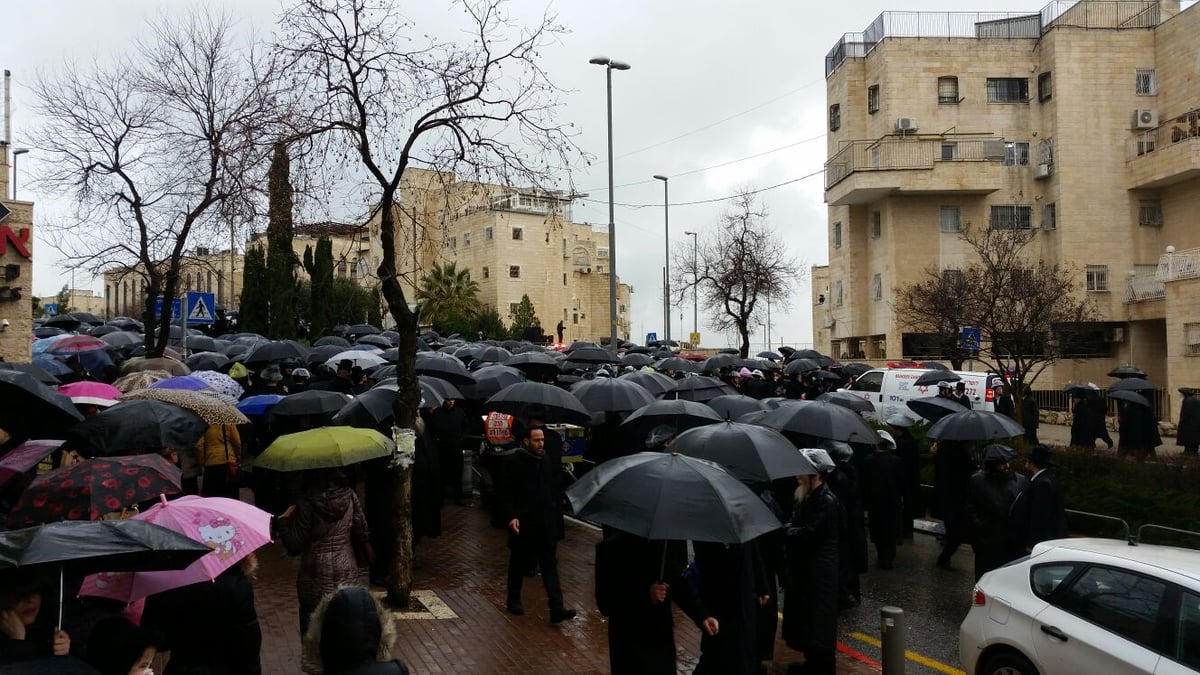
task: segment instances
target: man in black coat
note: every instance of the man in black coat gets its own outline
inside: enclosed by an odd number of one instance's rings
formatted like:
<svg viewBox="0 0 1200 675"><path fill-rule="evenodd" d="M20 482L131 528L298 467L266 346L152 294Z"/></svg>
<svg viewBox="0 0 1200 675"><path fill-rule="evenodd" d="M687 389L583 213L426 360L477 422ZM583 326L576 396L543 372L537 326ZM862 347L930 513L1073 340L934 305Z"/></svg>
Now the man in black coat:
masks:
<svg viewBox="0 0 1200 675"><path fill-rule="evenodd" d="M794 663L789 665L788 672L810 675L828 675L836 672L835 654L837 634L838 595L835 581L838 573L838 534L842 513L836 497L824 482L824 477L834 469L833 462L824 450L809 450L804 452L821 474L797 477L799 496L786 530L788 563L788 571L783 616L782 637L789 647L804 654L806 660L802 666Z"/></svg>
<svg viewBox="0 0 1200 675"><path fill-rule="evenodd" d="M861 602L860 575L867 571L867 534L865 524L865 513L858 470L853 461L853 451L847 443L827 440L824 444L827 452L835 462L836 469L825 478L827 485L837 498L843 513L842 527L839 533L839 604L844 610L856 606Z"/></svg>
<svg viewBox="0 0 1200 675"><path fill-rule="evenodd" d="M1010 470L1009 461L1016 456L1010 448L998 445L990 445L984 449L984 469L971 477L968 486L967 514L972 528L971 546L974 552L974 572L976 581L985 573L999 567L1007 562L1006 540L1010 510L1018 494L1024 489L1025 483L1024 479Z"/></svg>
<svg viewBox="0 0 1200 675"><path fill-rule="evenodd" d="M1029 553L1036 544L1044 541L1067 537L1067 531L1064 499L1060 488L1052 472L1053 463L1051 451L1045 445L1037 445L1032 448L1026 460L1026 469L1030 476L1029 482L1014 501L1009 514L1007 543L1011 560Z"/></svg>
<svg viewBox="0 0 1200 675"><path fill-rule="evenodd" d="M904 482L903 509L900 526L901 537L912 540L914 533L914 520L925 515L923 508L924 504L921 492L920 457L919 443L909 430L914 422L904 414L894 414L886 419L896 444L895 455L903 462Z"/></svg>
<svg viewBox="0 0 1200 675"><path fill-rule="evenodd" d="M575 617L577 611L565 608L557 569L556 544L561 537L559 509L553 493L553 477L549 460L544 449L544 430L523 425L519 437L522 447L505 460L497 490L497 507L509 532L508 543L510 554L507 575L507 611L516 615L525 614L521 602L521 590L525 572L535 558L538 562L548 598L551 622L556 624Z"/></svg>
<svg viewBox="0 0 1200 675"><path fill-rule="evenodd" d="M1091 409L1085 394L1081 392L1077 392L1072 395L1073 402L1070 441L1071 447L1095 447L1095 438L1091 418Z"/></svg>
<svg viewBox="0 0 1200 675"><path fill-rule="evenodd" d="M1100 397L1098 389L1092 389L1085 398L1089 416L1092 434L1091 438L1103 440L1109 449L1114 448L1114 442L1108 430L1106 420L1108 412L1107 403ZM1094 440L1088 443L1094 445Z"/></svg>
<svg viewBox="0 0 1200 675"><path fill-rule="evenodd" d="M463 439L466 422L465 414L454 399L446 399L430 418L430 430L433 436L437 450L444 493L448 493L457 505L464 505L463 476Z"/></svg>
<svg viewBox="0 0 1200 675"><path fill-rule="evenodd" d="M1013 396L1002 383L998 383L993 387L994 397L994 404L995 412L1002 414L1014 420L1016 419L1016 404Z"/></svg>
<svg viewBox="0 0 1200 675"><path fill-rule="evenodd" d="M955 401L959 403L969 410L973 408L971 397L966 392L966 386L964 382L960 381L956 383L953 397Z"/></svg>
<svg viewBox="0 0 1200 675"><path fill-rule="evenodd" d="M887 570L893 569L897 545L900 535L900 524L898 516L902 511L906 484L904 462L892 452L896 447L896 443L889 432L879 430L880 442L876 447L876 452L865 459L862 474L862 497L868 517L870 535L876 549L879 568Z"/></svg>
<svg viewBox="0 0 1200 675"><path fill-rule="evenodd" d="M1196 455L1200 449L1200 400L1195 395L1194 390L1185 387L1178 390L1182 397L1181 405L1177 428L1177 444L1183 447L1184 454L1191 455Z"/></svg>
<svg viewBox="0 0 1200 675"><path fill-rule="evenodd" d="M1020 406L1021 412L1021 422L1024 428L1024 438L1028 446L1038 445L1037 431L1040 423L1040 416L1039 407L1031 387L1027 385L1023 385L1023 395Z"/></svg>
<svg viewBox="0 0 1200 675"><path fill-rule="evenodd" d="M760 665L758 646L757 621L758 609L770 600L764 564L755 540L742 544L725 544L710 542L693 542L700 604L719 622L720 632L703 634L701 640L701 655L692 675L757 675Z"/></svg>

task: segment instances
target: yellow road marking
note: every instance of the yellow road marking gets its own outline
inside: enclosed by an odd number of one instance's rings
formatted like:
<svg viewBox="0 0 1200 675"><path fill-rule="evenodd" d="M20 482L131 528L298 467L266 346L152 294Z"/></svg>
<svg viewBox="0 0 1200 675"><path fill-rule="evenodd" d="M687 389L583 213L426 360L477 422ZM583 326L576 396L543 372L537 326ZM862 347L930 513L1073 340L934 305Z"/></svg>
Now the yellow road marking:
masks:
<svg viewBox="0 0 1200 675"><path fill-rule="evenodd" d="M964 671L941 662L911 651L906 651L905 655L907 659L916 663L948 675L965 675ZM877 648L881 648L881 640L860 632L853 632L848 635L857 640L873 646Z"/></svg>

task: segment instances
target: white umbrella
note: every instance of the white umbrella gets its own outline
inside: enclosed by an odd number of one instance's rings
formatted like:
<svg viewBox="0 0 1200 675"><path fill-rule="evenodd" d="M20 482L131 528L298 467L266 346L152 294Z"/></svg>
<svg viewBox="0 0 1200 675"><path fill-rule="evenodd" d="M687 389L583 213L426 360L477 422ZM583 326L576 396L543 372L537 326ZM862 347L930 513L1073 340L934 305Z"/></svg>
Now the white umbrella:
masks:
<svg viewBox="0 0 1200 675"><path fill-rule="evenodd" d="M358 366L364 369L372 368L386 363L386 361L376 353L359 350L346 350L332 357L326 361L326 365L332 369L336 369L339 363L344 360L350 360L353 366Z"/></svg>

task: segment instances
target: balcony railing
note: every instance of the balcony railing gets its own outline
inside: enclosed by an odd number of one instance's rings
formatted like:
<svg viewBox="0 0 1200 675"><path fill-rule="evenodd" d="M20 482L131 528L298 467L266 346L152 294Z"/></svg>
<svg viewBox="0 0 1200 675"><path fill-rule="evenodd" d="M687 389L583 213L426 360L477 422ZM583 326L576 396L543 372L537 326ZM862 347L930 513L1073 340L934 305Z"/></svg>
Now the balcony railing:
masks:
<svg viewBox="0 0 1200 675"><path fill-rule="evenodd" d="M1130 155L1131 159L1161 150L1173 144L1182 142L1192 139L1200 139L1200 107L1187 112L1150 130L1145 131L1135 135L1130 148Z"/></svg>
<svg viewBox="0 0 1200 675"><path fill-rule="evenodd" d="M1039 38L1046 30L1058 26L1093 28L1130 28L1156 26L1161 20L1159 0L1055 0L1035 14L1000 12L983 13L963 12L883 12L861 33L846 33L826 55L825 66L826 78L830 75L848 58L863 58L886 38L950 38L999 39Z"/></svg>
<svg viewBox="0 0 1200 675"><path fill-rule="evenodd" d="M1163 282L1157 278L1157 272L1147 273L1137 272L1131 277L1126 289L1126 303L1132 303L1165 299L1165 287Z"/></svg>
<svg viewBox="0 0 1200 675"><path fill-rule="evenodd" d="M932 169L939 162L1000 161L1005 157L1003 139L996 137L971 137L948 136L932 140L923 140L895 137L886 137L881 139L849 141L825 164L825 190L829 189L855 172L859 171Z"/></svg>
<svg viewBox="0 0 1200 675"><path fill-rule="evenodd" d="M1155 278L1158 282L1163 283L1200 277L1200 248L1196 248L1164 254L1160 257Z"/></svg>

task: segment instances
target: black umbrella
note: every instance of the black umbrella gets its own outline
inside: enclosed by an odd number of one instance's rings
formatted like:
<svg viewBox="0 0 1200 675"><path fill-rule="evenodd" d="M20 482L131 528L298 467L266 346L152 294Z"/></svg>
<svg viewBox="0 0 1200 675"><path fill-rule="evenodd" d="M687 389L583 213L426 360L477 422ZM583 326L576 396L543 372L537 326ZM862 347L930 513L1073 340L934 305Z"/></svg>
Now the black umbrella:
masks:
<svg viewBox="0 0 1200 675"><path fill-rule="evenodd" d="M539 350L519 353L514 354L504 361L503 364L524 371L529 378L539 381L546 381L558 375L561 371L559 363L551 354Z"/></svg>
<svg viewBox="0 0 1200 675"><path fill-rule="evenodd" d="M95 326L87 330L87 334L96 337L100 337L114 332L118 332L121 330L115 326L105 325L101 325L99 326Z"/></svg>
<svg viewBox="0 0 1200 675"><path fill-rule="evenodd" d="M290 359L303 360L310 355L311 350L300 343L290 340L264 342L255 346L245 359L246 365L258 365Z"/></svg>
<svg viewBox="0 0 1200 675"><path fill-rule="evenodd" d="M761 358L773 361L780 361L784 358L780 354L770 351L764 351L757 354L756 355L757 358Z"/></svg>
<svg viewBox="0 0 1200 675"><path fill-rule="evenodd" d="M812 401L797 405L782 405L763 417L761 424L783 432L795 441L808 443L815 439L874 444L878 442L878 436L859 414L834 403L823 401Z"/></svg>
<svg viewBox="0 0 1200 675"><path fill-rule="evenodd" d="M584 364L606 364L619 362L619 360L613 353L605 349L598 347L583 347L567 351L569 361Z"/></svg>
<svg viewBox="0 0 1200 675"><path fill-rule="evenodd" d="M399 359L399 349L395 347L390 347L379 354L380 357L391 363L396 363Z"/></svg>
<svg viewBox="0 0 1200 675"><path fill-rule="evenodd" d="M870 413L874 413L874 405L855 393L839 391L840 392L827 392L817 397L817 401L828 401L859 413L865 412Z"/></svg>
<svg viewBox="0 0 1200 675"><path fill-rule="evenodd" d="M944 364L937 362L923 362L919 365L923 368L930 369L946 370L950 370L950 368Z"/></svg>
<svg viewBox="0 0 1200 675"><path fill-rule="evenodd" d="M342 350L350 348L352 346L349 340L339 336L324 336L313 342L313 347L334 346L341 348Z"/></svg>
<svg viewBox="0 0 1200 675"><path fill-rule="evenodd" d="M755 425L762 426L762 419L769 414L770 410L769 408L768 410L754 411L741 416L735 420L736 422Z"/></svg>
<svg viewBox="0 0 1200 675"><path fill-rule="evenodd" d="M748 413L761 410L768 410L767 406L758 400L748 396L737 394L726 394L708 400L704 403L714 410L721 418L728 420L735 420Z"/></svg>
<svg viewBox="0 0 1200 675"><path fill-rule="evenodd" d="M0 427L13 437L45 438L58 435L66 428L84 419L76 409L70 398L42 383L29 374L13 370L0 370Z"/></svg>
<svg viewBox="0 0 1200 675"><path fill-rule="evenodd" d="M799 358L788 361L782 372L786 374L803 374L808 372L820 370L820 362L807 358Z"/></svg>
<svg viewBox="0 0 1200 675"><path fill-rule="evenodd" d="M676 388L678 382L670 377L658 372L652 371L635 371L635 372L623 374L618 379L631 381L641 386L651 393L653 396L660 397Z"/></svg>
<svg viewBox="0 0 1200 675"><path fill-rule="evenodd" d="M394 416L394 406L398 390L395 385L382 385L373 388L355 397L332 418L331 424L335 426L349 426L363 428L377 428L383 426L390 426ZM441 405L441 398L433 398L431 390L427 392L426 387L422 387L422 398L426 404L421 407L430 407Z"/></svg>
<svg viewBox="0 0 1200 675"><path fill-rule="evenodd" d="M672 452L717 463L744 483L762 483L782 478L816 474L817 470L807 458L782 434L766 427L728 421L692 429L679 434L670 447Z"/></svg>
<svg viewBox="0 0 1200 675"><path fill-rule="evenodd" d="M415 369L418 374L427 375L444 379L456 385L470 385L475 383L475 379L467 370L463 362L454 356L437 352L423 352L416 355Z"/></svg>
<svg viewBox="0 0 1200 675"><path fill-rule="evenodd" d="M391 341L393 345L397 344L400 338L400 334L393 330L383 330L379 335Z"/></svg>
<svg viewBox="0 0 1200 675"><path fill-rule="evenodd" d="M1110 371L1107 376L1120 379L1131 378L1146 378L1146 373L1139 368L1132 366L1121 366Z"/></svg>
<svg viewBox="0 0 1200 675"><path fill-rule="evenodd" d="M968 411L966 407L956 401L939 396L911 399L905 403L908 408L930 422L935 422L948 415Z"/></svg>
<svg viewBox="0 0 1200 675"><path fill-rule="evenodd" d="M603 349L593 342L581 340L575 340L563 351L566 353L570 353L576 350L588 348Z"/></svg>
<svg viewBox="0 0 1200 675"><path fill-rule="evenodd" d="M67 332L71 332L78 329L82 323L79 319L73 317L68 314L53 317L45 321L42 325L44 327L51 327L60 329Z"/></svg>
<svg viewBox="0 0 1200 675"><path fill-rule="evenodd" d="M1131 377L1122 379L1108 387L1109 394L1115 391L1135 391L1139 392L1146 391L1154 391L1158 387L1144 379Z"/></svg>
<svg viewBox="0 0 1200 675"><path fill-rule="evenodd" d="M189 357L183 362L193 371L205 370L216 371L231 362L229 357L217 352L202 352Z"/></svg>
<svg viewBox="0 0 1200 675"><path fill-rule="evenodd" d="M833 382L839 382L844 379L842 375L826 370L817 370L805 374L805 377L816 380L823 380Z"/></svg>
<svg viewBox="0 0 1200 675"><path fill-rule="evenodd" d="M475 385L464 386L464 393L474 400L486 400L508 386L526 381L526 376L522 371L512 367L501 365L489 365L478 369L472 373L475 379Z"/></svg>
<svg viewBox="0 0 1200 675"><path fill-rule="evenodd" d="M351 399L344 394L332 391L314 389L286 396L273 408L273 415L280 416L328 415L334 414L345 408Z"/></svg>
<svg viewBox="0 0 1200 675"><path fill-rule="evenodd" d="M547 416L546 423L567 423L585 425L591 422L591 415L579 400L564 390L551 385L529 382L523 382L505 388L486 401L483 406L484 411L495 411L512 415L520 415L527 406L535 405L544 407Z"/></svg>
<svg viewBox="0 0 1200 675"><path fill-rule="evenodd" d="M781 524L762 500L736 478L714 463L673 453L644 452L611 460L597 466L565 491L575 515L648 539L742 543L780 528Z"/></svg>
<svg viewBox="0 0 1200 675"><path fill-rule="evenodd" d="M152 400L135 400L122 402L80 422L66 431L67 443L64 447L84 449L86 455L113 456L155 451L165 448L180 450L192 448L209 426L195 413L168 403Z"/></svg>
<svg viewBox="0 0 1200 675"><path fill-rule="evenodd" d="M583 405L588 410L595 413L608 412L631 412L648 405L655 400L652 394L640 385L628 380L609 378L598 378L579 382L572 386L571 392Z"/></svg>
<svg viewBox="0 0 1200 675"><path fill-rule="evenodd" d="M794 350L787 355L788 360L803 358L806 359L818 360L826 357L818 351L811 349L802 349L798 350Z"/></svg>
<svg viewBox="0 0 1200 675"><path fill-rule="evenodd" d="M191 335L185 338L185 343L188 349L194 352L215 352L219 350L214 339L210 337L202 335Z"/></svg>
<svg viewBox="0 0 1200 675"><path fill-rule="evenodd" d="M1024 431L1023 427L1005 415L987 411L970 410L947 415L931 426L927 433L928 437L943 440L953 440L968 441L1005 439L1023 435Z"/></svg>
<svg viewBox="0 0 1200 675"><path fill-rule="evenodd" d="M1064 387L1064 392L1073 395L1079 394L1082 395L1086 395L1099 394L1098 390L1087 385L1075 383L1069 384Z"/></svg>
<svg viewBox="0 0 1200 675"><path fill-rule="evenodd" d="M33 332L34 337L39 338L53 337L53 336L66 334L68 331L62 329L54 326L43 326L35 329Z"/></svg>
<svg viewBox="0 0 1200 675"><path fill-rule="evenodd" d="M1144 406L1148 408L1151 407L1151 401L1144 396L1134 391L1124 390L1118 390L1114 391L1110 389L1108 394L1108 398L1124 401L1134 404Z"/></svg>
<svg viewBox="0 0 1200 675"><path fill-rule="evenodd" d="M627 353L620 358L621 365L639 368L653 364L654 360L650 355L642 353Z"/></svg>
<svg viewBox="0 0 1200 675"><path fill-rule="evenodd" d="M687 373L696 373L700 372L700 366L695 362L679 357L673 356L659 361L653 365L654 369L658 371L677 371Z"/></svg>
<svg viewBox="0 0 1200 675"><path fill-rule="evenodd" d="M676 388L667 395L673 398L684 399L699 402L704 402L722 395L738 394L737 390L716 378L701 376L691 376L678 381Z"/></svg>
<svg viewBox="0 0 1200 675"><path fill-rule="evenodd" d="M144 337L142 334L125 331L117 331L100 336L100 339L111 347L118 348L122 348L136 346L144 344Z"/></svg>
<svg viewBox="0 0 1200 675"><path fill-rule="evenodd" d="M864 363L851 363L849 364L843 364L841 368L841 373L855 379L865 373L875 368L874 367Z"/></svg>
<svg viewBox="0 0 1200 675"><path fill-rule="evenodd" d="M396 366L389 364L383 365L377 366L370 371L369 375L371 379L377 382L387 378L396 378Z"/></svg>
<svg viewBox="0 0 1200 675"><path fill-rule="evenodd" d="M730 354L735 355L739 354L739 350L735 348L723 348L717 351L718 354Z"/></svg>
<svg viewBox="0 0 1200 675"><path fill-rule="evenodd" d="M116 317L106 322L106 325L114 326L125 331L144 331L144 325L141 321L128 317Z"/></svg>
<svg viewBox="0 0 1200 675"><path fill-rule="evenodd" d="M453 384L444 379L426 375L419 375L417 379L423 391L427 388L436 393L439 398L444 399L464 400L467 397Z"/></svg>
<svg viewBox="0 0 1200 675"><path fill-rule="evenodd" d="M326 345L318 347L311 348L310 354L303 360L310 365L318 365L323 364L333 357L347 350L343 348L335 345Z"/></svg>
<svg viewBox="0 0 1200 675"><path fill-rule="evenodd" d="M701 372L717 372L724 368L740 368L743 364L743 360L735 353L719 353L703 361L701 365Z"/></svg>
<svg viewBox="0 0 1200 675"><path fill-rule="evenodd" d="M962 380L961 376L951 371L934 369L924 373L916 380L912 386L928 386L935 385L941 382L952 382Z"/></svg>
<svg viewBox="0 0 1200 675"><path fill-rule="evenodd" d="M20 372L29 375L39 382L48 385L56 385L61 384L59 378L37 365L29 363L22 363L0 362L0 370L6 370Z"/></svg>
<svg viewBox="0 0 1200 675"><path fill-rule="evenodd" d="M512 352L502 347L493 346L489 347L485 347L473 355L476 361L492 363L503 363L512 356Z"/></svg>
<svg viewBox="0 0 1200 675"><path fill-rule="evenodd" d="M744 367L752 371L759 370L764 372L773 371L777 371L781 369L780 364L764 358L753 358L743 360Z"/></svg>
<svg viewBox="0 0 1200 675"><path fill-rule="evenodd" d="M350 336L359 336L380 334L382 332L380 328L369 324L357 324L349 326L344 329L344 334Z"/></svg>
<svg viewBox="0 0 1200 675"><path fill-rule="evenodd" d="M395 345L389 340L381 335L369 334L358 338L354 344L363 344L377 346L385 350L393 347Z"/></svg>
<svg viewBox="0 0 1200 675"><path fill-rule="evenodd" d="M722 417L707 405L693 401L672 399L655 401L635 411L623 421L620 428L639 445L653 429L662 425L670 426L678 432L697 427L722 421Z"/></svg>

